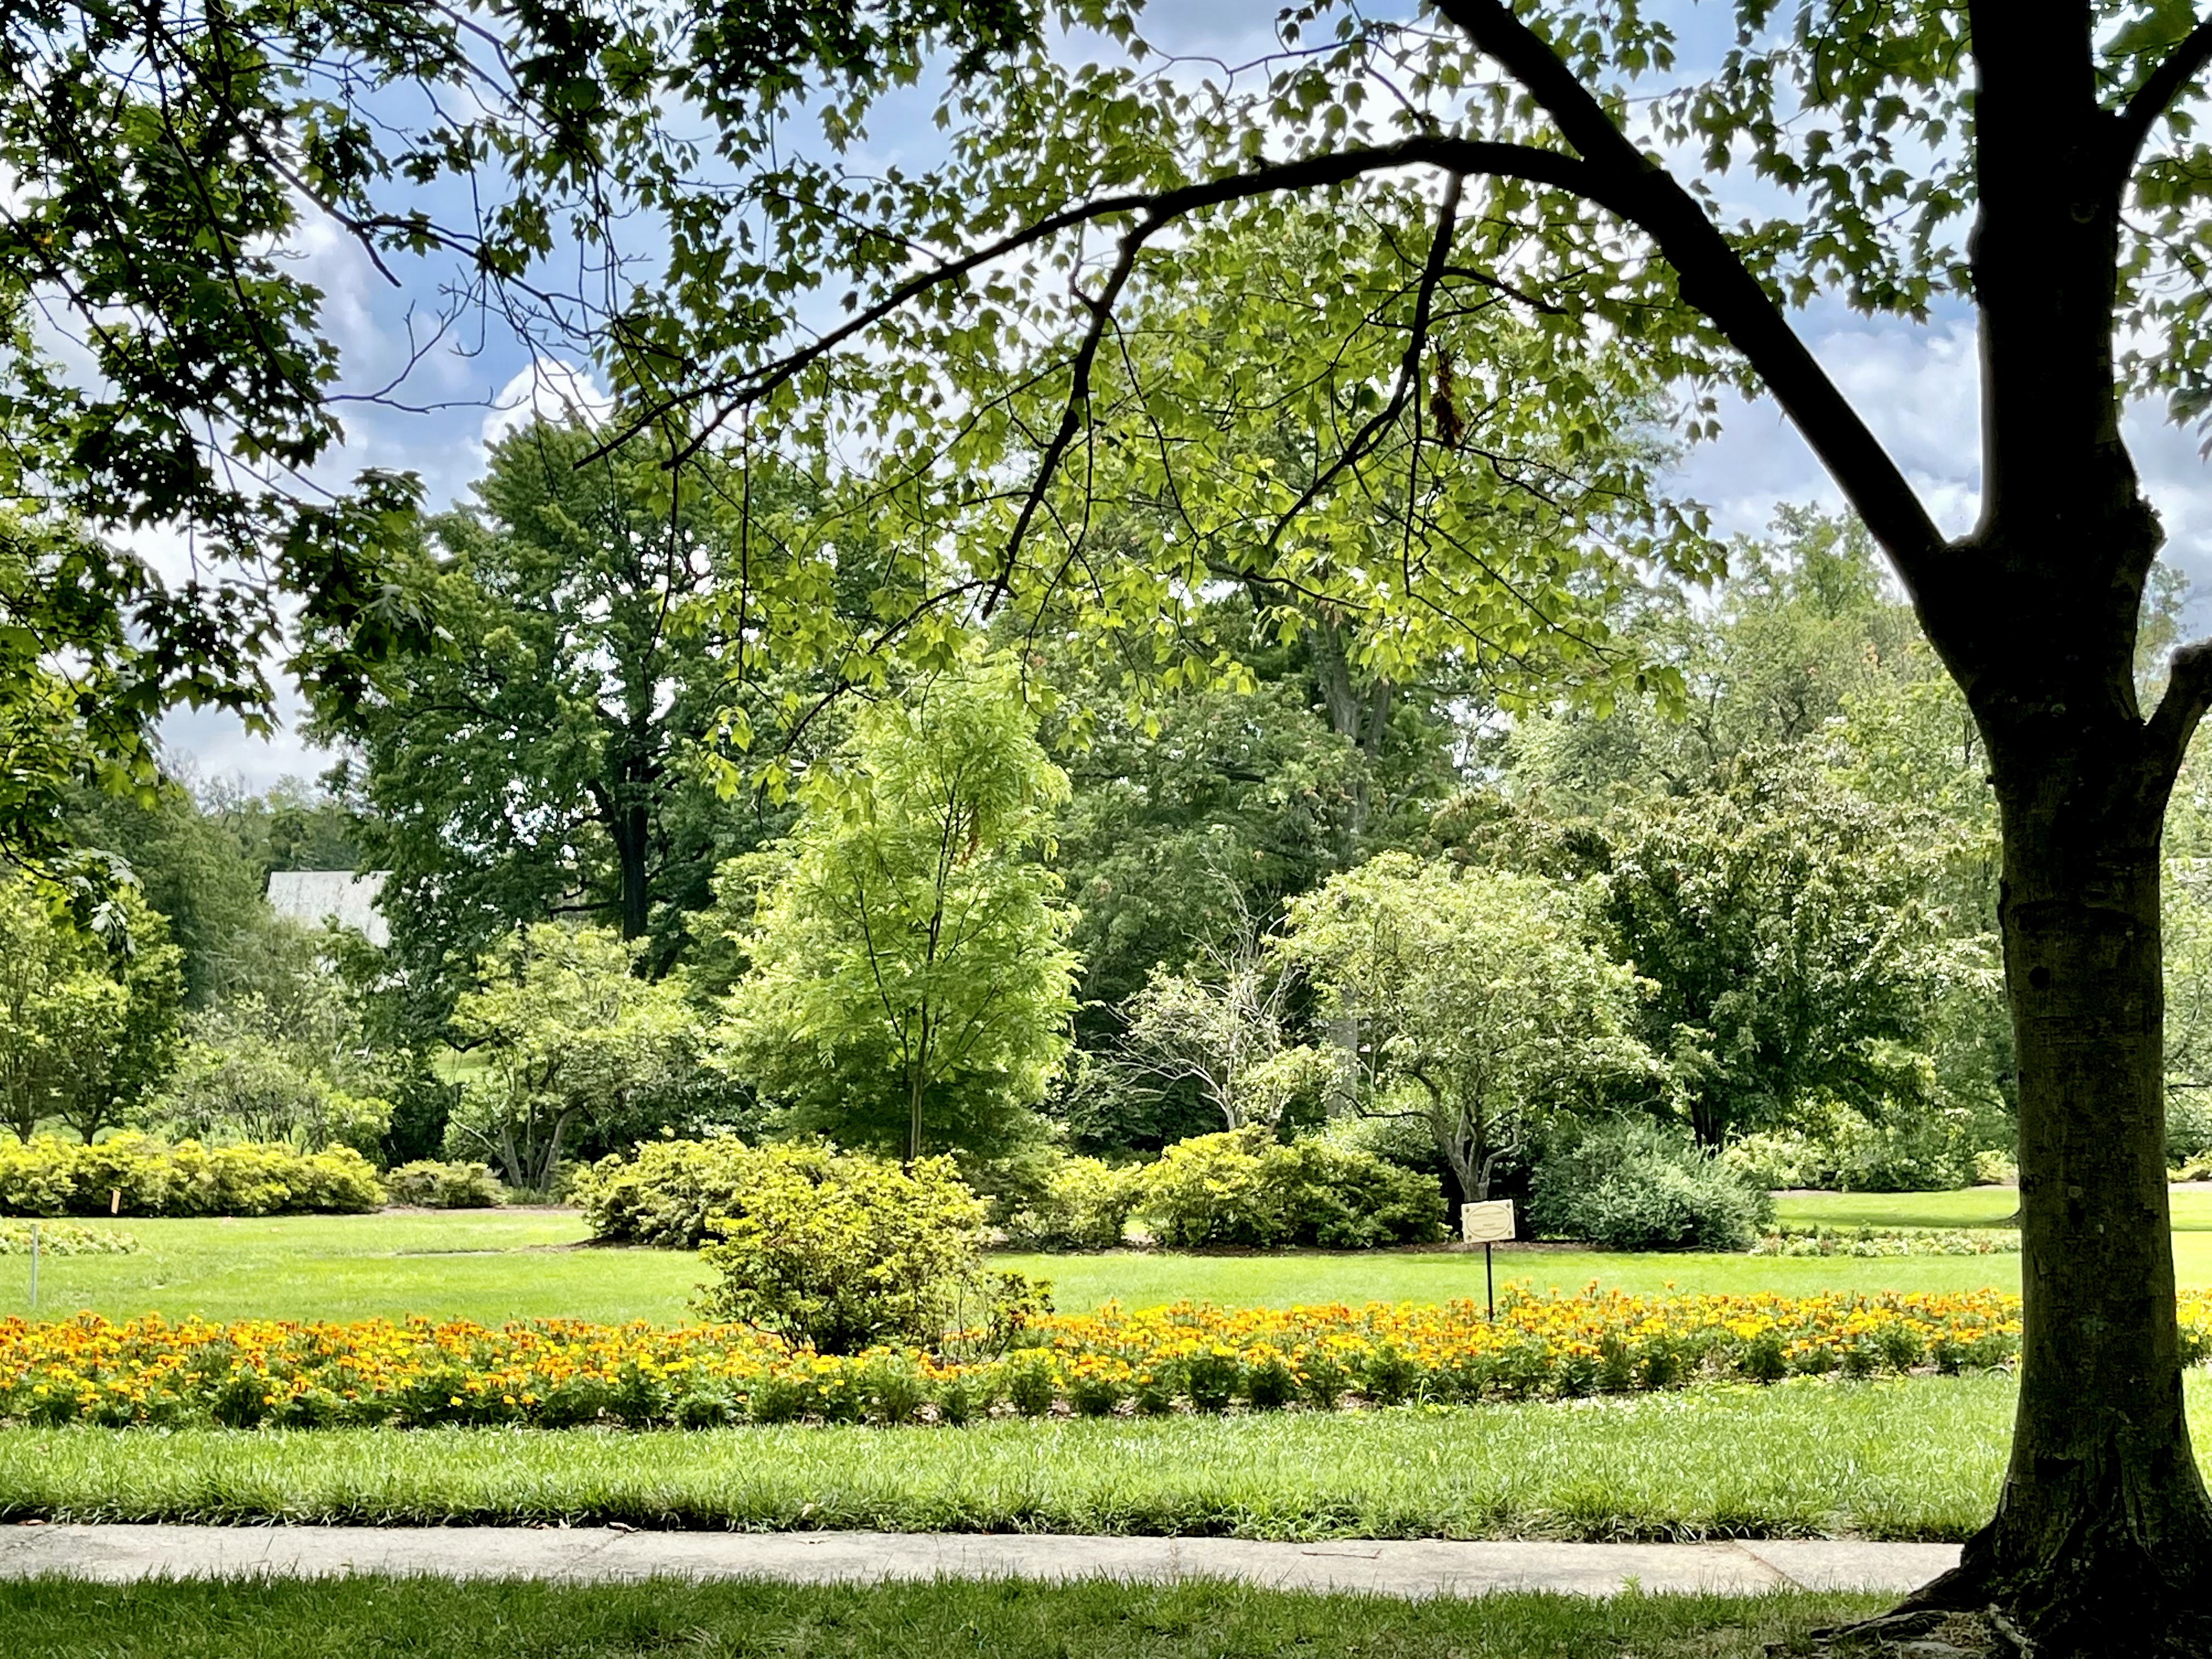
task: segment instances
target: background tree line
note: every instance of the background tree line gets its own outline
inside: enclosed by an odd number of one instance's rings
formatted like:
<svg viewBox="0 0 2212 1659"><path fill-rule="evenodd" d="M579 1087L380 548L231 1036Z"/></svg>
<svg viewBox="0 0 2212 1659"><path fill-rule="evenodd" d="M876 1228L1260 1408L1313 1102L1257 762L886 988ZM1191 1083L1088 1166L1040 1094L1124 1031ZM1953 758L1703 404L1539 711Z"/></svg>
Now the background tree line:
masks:
<svg viewBox="0 0 2212 1659"><path fill-rule="evenodd" d="M1616 648L1679 674L1681 706L1514 701L1474 671L1386 672L1348 614L1281 629L1271 595L1217 584L1197 624L1236 673L1134 691L1127 666L1071 635L1005 625L900 684L745 681L728 574L753 534L805 535L823 489L797 476L739 510L728 477L687 486L639 452L579 466L589 434L538 424L502 442L471 507L424 525L417 574L457 625L317 716L338 761L325 782L254 797L177 777L138 802L82 796L73 832L135 872L150 948L175 979L168 1030L94 1129L134 1115L195 1132L347 1140L395 1160L444 1151L491 1159L520 1187L544 1188L565 1161L714 1126L1002 1162L1037 1144L1126 1161L1219 1127L1334 1136L1428 1171L1452 1197L1527 1192L1540 1164L1613 1120L1651 1121L1769 1184L1948 1185L2001 1167L2012 1142L2013 1072L1995 940L1996 828L1975 728L1857 526L1790 509L1705 592L1656 582L1612 602ZM2176 797L2171 913L2177 1157L2212 1151L2212 1109L2197 1115L2204 1036L2201 794ZM275 921L259 896L270 869L387 867L388 952L318 940ZM797 792L750 787L729 711L750 706L759 743L806 763ZM2164 582L2147 621L2143 673L2152 676L2183 596ZM52 1092L16 1121L76 1121Z"/></svg>

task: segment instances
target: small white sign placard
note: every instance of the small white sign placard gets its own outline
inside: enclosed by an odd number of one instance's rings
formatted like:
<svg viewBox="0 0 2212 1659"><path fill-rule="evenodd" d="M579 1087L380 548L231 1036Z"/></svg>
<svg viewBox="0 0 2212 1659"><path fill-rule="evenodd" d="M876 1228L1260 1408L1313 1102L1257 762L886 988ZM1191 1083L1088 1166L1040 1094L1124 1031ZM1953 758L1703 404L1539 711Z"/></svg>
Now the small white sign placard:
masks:
<svg viewBox="0 0 2212 1659"><path fill-rule="evenodd" d="M1510 1241L1516 1237L1513 1204L1510 1200L1463 1204L1462 1211L1463 1240L1468 1243Z"/></svg>

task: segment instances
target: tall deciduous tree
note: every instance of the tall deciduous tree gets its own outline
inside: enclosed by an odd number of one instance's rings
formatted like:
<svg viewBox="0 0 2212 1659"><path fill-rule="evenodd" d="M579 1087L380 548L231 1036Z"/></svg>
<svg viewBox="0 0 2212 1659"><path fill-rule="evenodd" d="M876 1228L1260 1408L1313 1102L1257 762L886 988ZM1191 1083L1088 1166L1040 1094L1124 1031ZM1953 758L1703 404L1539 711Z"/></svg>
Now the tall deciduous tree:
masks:
<svg viewBox="0 0 2212 1659"><path fill-rule="evenodd" d="M508 170L474 249L486 280L523 279L581 201L611 246L638 204L661 215L666 280L541 314L594 325L620 378L654 410L700 410L699 430L764 408L795 445L862 438L896 465L871 511L970 520L957 544L921 534L872 596L881 620L847 644L901 635L937 649L957 617L1065 591L1100 630L1187 616L1224 544L1254 579L1404 620L1389 656L1476 643L1486 661L1565 672L1596 702L1655 682L1589 625L1593 593L1625 568L1606 549L1685 553L1620 476L1566 489L1512 399L1474 396L1431 350L1441 319L1478 301L1513 306L1557 349L1540 400L1553 428L1595 408L1579 379L1590 341L1641 356L1660 383L1731 384L1770 394L1814 449L1897 568L1986 740L2006 848L2001 918L2020 1070L2026 1329L2015 1450L1996 1516L1929 1602L2001 1603L2055 1654L2200 1649L2212 1516L2184 1422L2163 1157L2158 845L2164 799L2212 692L2212 648L2184 648L2154 708L2135 685L2138 615L2160 534L2120 430L2130 394L2171 395L2185 416L2212 404L2212 296L2196 276L2212 166L2197 135L2212 24L2179 0L1977 0L1926 9L1848 0L1735 0L1736 39L1709 74L1678 73L1673 31L1646 7L1446 0L1404 25L1319 0L1285 18L1299 50L1224 82L1146 71L1122 0L1069 0L1058 12L1125 56L1079 70L1052 59L1035 8L1003 0L896 0L880 7L678 8L643 23L623 7L532 9L505 17L521 106L473 94L400 155L408 187L460 157ZM31 401L86 491L147 512L172 480L205 491L204 422L247 427L252 453L311 456L329 431L301 285L262 254L295 212L282 140L297 143L309 187L373 239L411 250L443 244L428 214L378 210L367 179L394 153L356 110L287 81L303 66L363 58L420 75L460 57L461 21L433 8L205 9L183 30L132 9L82 6L15 19L5 62L19 273L58 272L94 322L139 301L157 322L101 333L98 397L40 373ZM1978 314L1984 460L1978 524L1950 538L1799 334L1787 305L1825 289L1863 309L1911 316L1955 295ZM1206 225L1240 216L1264 231L1295 196L1326 200L1368 252L1355 276L1274 296L1296 331L1239 330L1231 354L1197 349L1136 377L1115 328L1145 289L1200 282L1249 297L1255 271L1206 264ZM789 144L802 111L840 148L939 46L953 58L944 110L956 155L927 176L858 174ZM1097 469L1153 457L1193 532L1166 550L1099 544L1083 498ZM373 510L295 524L285 568L374 628L404 618L348 554ZM757 597L782 641L876 677L814 625L828 544L759 573ZM1296 533L1317 501L1407 480L1395 546ZM1328 458L1304 484L1224 461L1218 434L1264 417ZM1250 398L1231 361L1249 345L1307 365L1302 400ZM1711 206L1731 166L1792 197L1784 212L1725 225ZM203 195L139 186L183 162L220 190L214 238ZM823 330L822 287L850 289L852 316ZM179 85L185 121L145 118L147 100ZM711 143L667 143L676 105Z"/></svg>
<svg viewBox="0 0 2212 1659"><path fill-rule="evenodd" d="M1594 938L1589 896L1537 877L1384 854L1291 902L1288 951L1322 990L1328 1007L1355 1017L1360 1033L1360 1110L1419 1116L1466 1200L1485 1200L1497 1160L1519 1150L1556 1115L1589 1114L1607 1101L1656 1089L1660 1067L1632 1031L1638 989L1635 974L1609 958Z"/></svg>
<svg viewBox="0 0 2212 1659"><path fill-rule="evenodd" d="M1035 737L1036 717L1009 665L962 664L862 713L849 745L807 778L803 809L747 943L752 966L729 996L731 1046L738 1072L805 1127L848 1142L902 1148L909 1161L933 1147L988 1152L1004 1142L1036 1102L1067 1047L1074 959L1065 943L1074 915L1057 897L1059 883L1042 861L1068 784Z"/></svg>
<svg viewBox="0 0 2212 1659"><path fill-rule="evenodd" d="M1946 963L1929 836L1908 812L1870 804L1837 785L1816 767L1742 759L1695 793L1647 799L1618 823L1607 861L1604 913L1624 956L1652 981L1653 994L1639 1012L1642 1033L1670 1065L1673 1089L1698 1139L1711 1150L1747 1130L1790 1126L1801 1104L1832 1098L1878 1120L1923 1100L1934 1080L1927 1050Z"/></svg>
<svg viewBox="0 0 2212 1659"><path fill-rule="evenodd" d="M372 856L392 871L382 899L404 957L434 973L441 962L465 965L501 931L557 915L599 919L635 940L708 902L711 872L748 815L719 802L703 763L732 696L711 605L719 586L734 577L738 550L724 534L725 507L696 466L668 475L661 451L643 439L598 456L601 438L580 426L537 422L497 444L470 507L433 521L418 579L444 621L445 647L398 655L377 676L369 696L325 708L324 729L353 743L352 783L374 814L363 828Z"/></svg>

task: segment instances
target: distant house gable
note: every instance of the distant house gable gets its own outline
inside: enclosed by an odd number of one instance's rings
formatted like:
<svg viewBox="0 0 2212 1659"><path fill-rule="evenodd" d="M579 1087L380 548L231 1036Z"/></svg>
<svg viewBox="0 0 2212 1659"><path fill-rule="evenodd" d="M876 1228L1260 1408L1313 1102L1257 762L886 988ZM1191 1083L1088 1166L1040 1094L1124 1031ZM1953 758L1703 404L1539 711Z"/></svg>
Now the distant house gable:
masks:
<svg viewBox="0 0 2212 1659"><path fill-rule="evenodd" d="M388 945L390 939L387 921L374 904L389 872L281 871L269 874L266 899L276 914L309 927L320 926L334 917L340 926L358 932L376 946Z"/></svg>

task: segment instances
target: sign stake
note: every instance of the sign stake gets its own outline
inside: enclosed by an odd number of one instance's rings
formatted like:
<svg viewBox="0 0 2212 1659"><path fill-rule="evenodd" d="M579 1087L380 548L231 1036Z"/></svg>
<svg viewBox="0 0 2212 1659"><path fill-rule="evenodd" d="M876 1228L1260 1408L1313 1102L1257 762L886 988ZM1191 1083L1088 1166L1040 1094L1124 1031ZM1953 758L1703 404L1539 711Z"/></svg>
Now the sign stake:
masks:
<svg viewBox="0 0 2212 1659"><path fill-rule="evenodd" d="M39 1280L40 1240L39 1223L34 1218L30 1224L29 1300L31 1311L35 1315L39 1304Z"/></svg>
<svg viewBox="0 0 2212 1659"><path fill-rule="evenodd" d="M1461 1216L1463 1242L1483 1243L1485 1253L1486 1299L1490 1320L1495 1319L1494 1273L1492 1247L1495 1242L1512 1240L1516 1236L1514 1206L1510 1200L1462 1204Z"/></svg>

